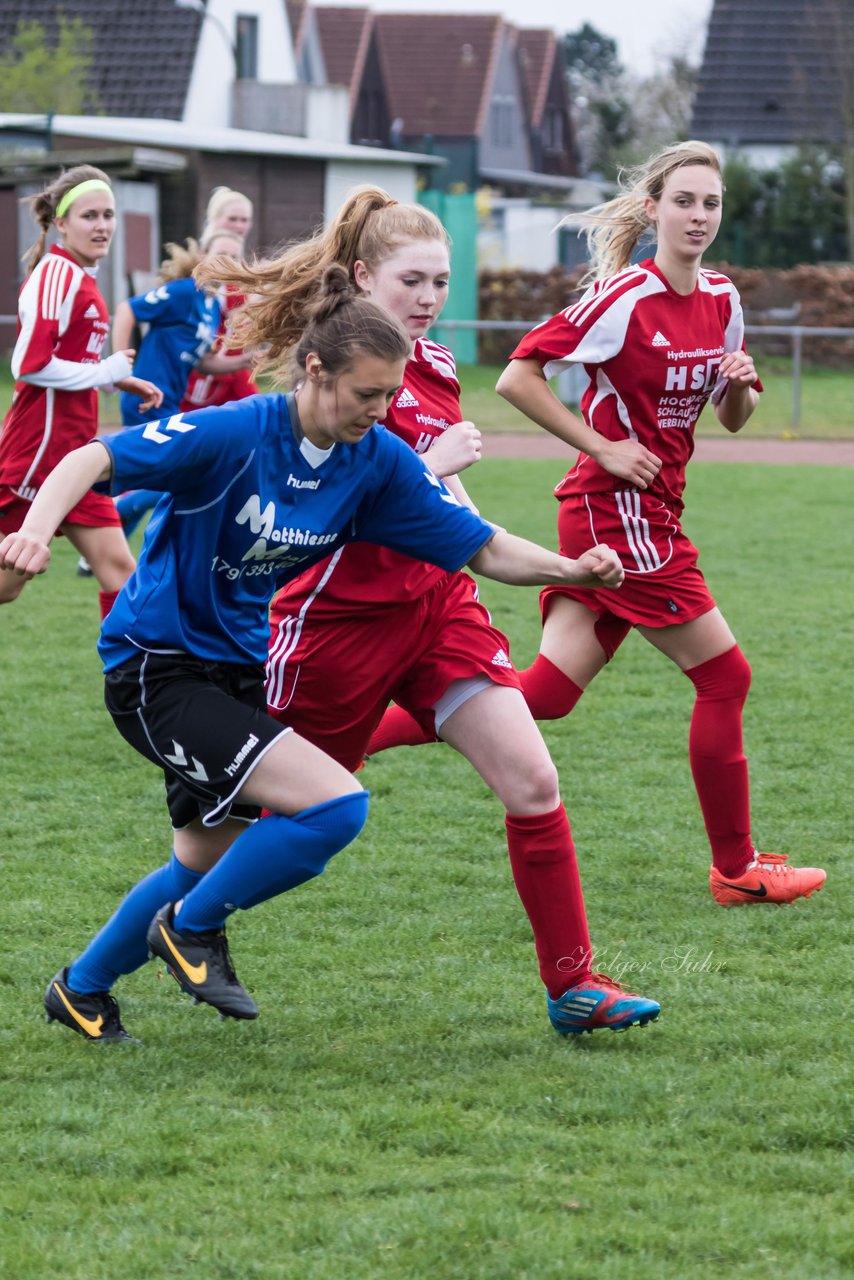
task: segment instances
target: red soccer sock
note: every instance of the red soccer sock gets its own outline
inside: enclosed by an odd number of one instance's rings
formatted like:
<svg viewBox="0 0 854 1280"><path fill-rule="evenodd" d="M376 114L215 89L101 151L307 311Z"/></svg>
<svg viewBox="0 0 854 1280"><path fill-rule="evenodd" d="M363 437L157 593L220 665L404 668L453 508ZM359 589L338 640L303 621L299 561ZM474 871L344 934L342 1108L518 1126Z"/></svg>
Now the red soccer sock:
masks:
<svg viewBox="0 0 854 1280"><path fill-rule="evenodd" d="M572 837L564 806L560 804L553 812L530 816L506 814L506 826L509 856L515 884L533 930L541 977L551 997L558 998L570 987L590 976L592 956L583 896Z"/></svg>
<svg viewBox="0 0 854 1280"><path fill-rule="evenodd" d="M523 695L534 718L545 720L559 719L569 714L582 695L583 689L540 652L532 666L519 673Z"/></svg>
<svg viewBox="0 0 854 1280"><path fill-rule="evenodd" d="M102 622L110 612L118 596L119 592L115 591L110 592L99 589L98 596L101 618Z"/></svg>
<svg viewBox="0 0 854 1280"><path fill-rule="evenodd" d="M428 735L414 718L400 706L394 705L387 709L379 725L372 735L365 752L366 757L394 747L405 745L421 745L435 741L435 735Z"/></svg>
<svg viewBox="0 0 854 1280"><path fill-rule="evenodd" d="M714 866L726 878L741 876L755 855L751 838L748 765L743 752L742 711L750 685L751 667L736 644L724 653L684 672L698 691L689 733L689 758L711 848Z"/></svg>

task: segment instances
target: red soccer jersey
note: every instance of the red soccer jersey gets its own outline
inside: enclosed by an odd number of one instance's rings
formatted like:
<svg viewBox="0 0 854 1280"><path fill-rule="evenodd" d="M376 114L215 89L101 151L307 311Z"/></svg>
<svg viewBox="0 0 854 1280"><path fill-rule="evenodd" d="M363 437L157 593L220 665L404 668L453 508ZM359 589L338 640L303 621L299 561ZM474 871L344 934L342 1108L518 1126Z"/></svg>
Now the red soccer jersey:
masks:
<svg viewBox="0 0 854 1280"><path fill-rule="evenodd" d="M80 371L80 366L98 365L109 330L109 315L93 274L85 270L63 249L54 245L40 261L22 287L19 299L19 332L12 358L12 372L17 379L12 404L6 417L0 445L0 484L13 487L21 497L30 500L49 472L70 451L88 442L98 431L98 409L95 371ZM42 372L51 385L35 385L22 378Z"/></svg>
<svg viewBox="0 0 854 1280"><path fill-rule="evenodd" d="M298 602L317 593L312 604L314 613L326 605L333 613L345 607L349 610L405 601L420 596L434 585L447 571L369 543L352 543L344 546L331 557L313 566L283 588L272 604L274 617L278 607L291 614ZM419 453L424 453L438 436L451 425L461 420L460 391L453 355L448 349L423 337L415 342L413 353L405 368L404 381L385 418L385 426Z"/></svg>
<svg viewBox="0 0 854 1280"><path fill-rule="evenodd" d="M582 363L590 380L580 402L583 421L608 440L636 440L662 459L662 466L649 491L680 513L687 463L694 449L694 429L700 413L710 396L717 402L726 391L726 380L719 377L718 368L723 355L744 347L744 326L739 294L730 280L716 271L703 269L690 296L675 292L651 259L593 284L578 302L531 331L514 350L512 358L535 358L549 379L572 363ZM558 498L570 494L609 491L626 487L626 482L604 470L583 452L555 492Z"/></svg>
<svg viewBox="0 0 854 1280"><path fill-rule="evenodd" d="M192 371L183 397L180 403L180 412L186 412L196 409L221 405L259 393L248 369L242 369L230 374L212 375ZM237 291L234 287L226 287L223 298L218 337L224 339L220 349L222 353L231 356L242 354L243 348L229 344L232 334L233 313L245 303L246 295Z"/></svg>

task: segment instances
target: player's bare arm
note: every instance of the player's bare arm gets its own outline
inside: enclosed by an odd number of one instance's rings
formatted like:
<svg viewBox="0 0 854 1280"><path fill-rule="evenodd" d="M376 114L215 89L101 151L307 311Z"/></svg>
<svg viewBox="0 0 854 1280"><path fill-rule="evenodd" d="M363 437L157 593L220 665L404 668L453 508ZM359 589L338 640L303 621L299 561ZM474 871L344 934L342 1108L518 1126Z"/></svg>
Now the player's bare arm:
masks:
<svg viewBox="0 0 854 1280"><path fill-rule="evenodd" d="M112 473L111 457L105 446L96 440L67 455L53 470L40 488L20 529L4 538L0 544L0 568L12 570L28 580L45 571L50 561L50 541L68 513L96 482L109 479Z"/></svg>
<svg viewBox="0 0 854 1280"><path fill-rule="evenodd" d="M720 374L727 379L727 392L715 406L716 415L723 426L732 433L736 433L745 425L757 406L760 397L754 386L758 377L752 358L744 350L724 354L720 366Z"/></svg>
<svg viewBox="0 0 854 1280"><path fill-rule="evenodd" d="M551 390L539 362L530 358L519 358L511 361L498 380L496 391L532 420L571 447L585 453L610 473L642 489L648 488L661 468L661 459L635 440L610 441L589 427L561 403Z"/></svg>
<svg viewBox="0 0 854 1280"><path fill-rule="evenodd" d="M571 585L575 586L617 588L623 583L624 571L618 556L606 544L600 544L586 552L577 560L559 555L504 530L498 530L468 563L474 572L514 585Z"/></svg>

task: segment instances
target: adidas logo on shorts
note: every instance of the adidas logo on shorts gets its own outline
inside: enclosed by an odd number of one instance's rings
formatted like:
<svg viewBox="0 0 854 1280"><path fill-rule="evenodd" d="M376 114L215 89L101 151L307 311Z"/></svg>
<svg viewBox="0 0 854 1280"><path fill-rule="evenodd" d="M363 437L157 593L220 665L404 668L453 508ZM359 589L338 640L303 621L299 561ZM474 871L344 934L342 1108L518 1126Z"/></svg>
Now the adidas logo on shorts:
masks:
<svg viewBox="0 0 854 1280"><path fill-rule="evenodd" d="M495 655L490 664L512 669L513 665L507 654L503 648L499 648Z"/></svg>
<svg viewBox="0 0 854 1280"><path fill-rule="evenodd" d="M92 303L84 314L84 318L92 319L96 319L100 318L100 312L96 304Z"/></svg>
<svg viewBox="0 0 854 1280"><path fill-rule="evenodd" d="M659 331L657 331L652 340L651 345L655 347L668 347L671 345L668 339Z"/></svg>
<svg viewBox="0 0 854 1280"><path fill-rule="evenodd" d="M395 403L395 407L402 408L419 407L420 403L406 387L403 387Z"/></svg>

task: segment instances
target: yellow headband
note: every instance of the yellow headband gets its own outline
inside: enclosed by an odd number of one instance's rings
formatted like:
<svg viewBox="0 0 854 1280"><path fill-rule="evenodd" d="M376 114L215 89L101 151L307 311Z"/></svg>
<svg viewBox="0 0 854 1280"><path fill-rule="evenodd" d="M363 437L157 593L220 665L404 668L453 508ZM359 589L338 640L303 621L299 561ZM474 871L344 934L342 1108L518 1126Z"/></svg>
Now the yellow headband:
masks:
<svg viewBox="0 0 854 1280"><path fill-rule="evenodd" d="M90 179L82 182L71 188L61 199L56 208L55 217L61 217L65 214L75 200L85 193L95 190L103 190L112 194L112 190L108 183L100 179Z"/></svg>

